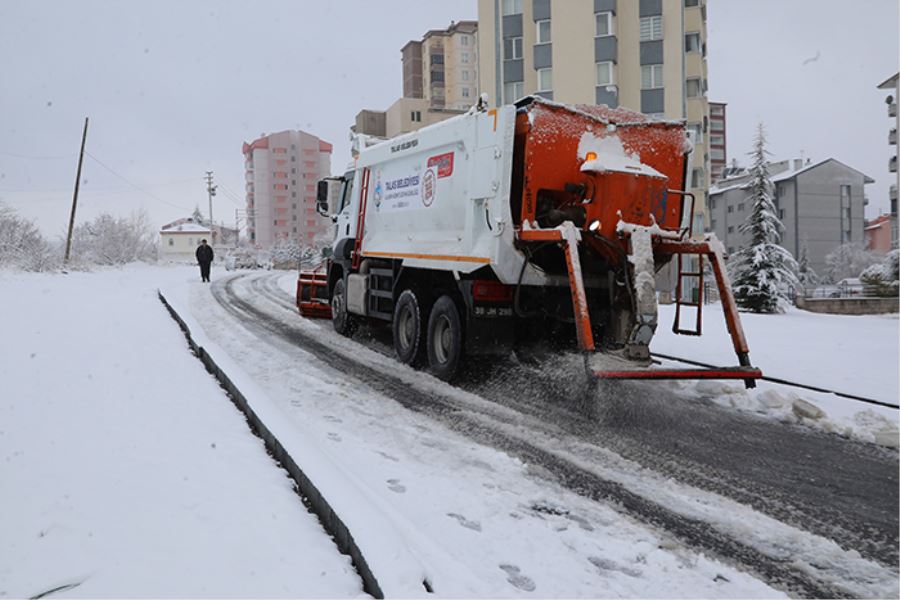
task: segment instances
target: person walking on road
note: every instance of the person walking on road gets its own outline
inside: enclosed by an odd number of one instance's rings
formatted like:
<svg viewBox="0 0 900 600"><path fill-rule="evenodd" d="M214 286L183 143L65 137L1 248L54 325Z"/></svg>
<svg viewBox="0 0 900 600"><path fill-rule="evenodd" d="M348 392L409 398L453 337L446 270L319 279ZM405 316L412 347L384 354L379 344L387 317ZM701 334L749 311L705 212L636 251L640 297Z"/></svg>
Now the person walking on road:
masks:
<svg viewBox="0 0 900 600"><path fill-rule="evenodd" d="M214 253L212 247L207 244L207 240L203 239L198 247L196 251L196 258L200 267L202 282L210 282L210 267L214 257Z"/></svg>

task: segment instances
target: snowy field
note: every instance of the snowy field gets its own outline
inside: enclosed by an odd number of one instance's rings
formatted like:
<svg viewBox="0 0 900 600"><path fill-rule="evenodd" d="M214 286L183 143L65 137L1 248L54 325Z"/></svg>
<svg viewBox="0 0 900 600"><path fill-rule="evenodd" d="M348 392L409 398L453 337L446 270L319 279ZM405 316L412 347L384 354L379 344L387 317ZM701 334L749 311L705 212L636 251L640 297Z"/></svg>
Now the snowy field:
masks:
<svg viewBox="0 0 900 600"><path fill-rule="evenodd" d="M778 597L784 595L747 574L686 547L669 536L604 505L576 495L512 456L480 444L402 406L295 348L261 341L223 311L193 268L131 267L121 270L53 275L0 273L0 382L0 476L5 498L0 517L0 597L30 597L61 586L76 586L58 594L75 597L343 597L363 595L360 581L346 556L340 555L219 387L187 349L184 337L156 297L157 287L185 314L194 333L275 427L299 464L321 488L350 528L389 596L422 596L421 579L427 578L439 597ZM853 316L876 340L858 342L841 320L842 347L808 341L802 361L789 349L791 338L814 335L828 340L829 318L792 312L757 324L744 319L754 361L768 374L785 356L799 368L769 374L805 381L804 365L814 360L833 373L814 384L897 402L897 318ZM884 582L880 572L829 542L781 524L736 503L679 486L611 456L598 467L616 482L615 468L632 469L621 481L685 506L682 512L719 520L736 514L747 536L767 545L783 540L804 561L840 559ZM792 413L789 390L765 384L755 393L708 383L688 385L724 404L788 419ZM833 396L802 393L803 398L821 404L836 427L852 427L861 440L896 425L896 411L862 411ZM662 331L655 351L721 364L734 363L728 340L715 331L716 316L710 309L705 340L721 338L723 346L674 344ZM858 364L876 380L863 389L840 387L842 364ZM894 354L874 366L869 359L873 346ZM285 274L278 283L292 293L293 274Z"/></svg>

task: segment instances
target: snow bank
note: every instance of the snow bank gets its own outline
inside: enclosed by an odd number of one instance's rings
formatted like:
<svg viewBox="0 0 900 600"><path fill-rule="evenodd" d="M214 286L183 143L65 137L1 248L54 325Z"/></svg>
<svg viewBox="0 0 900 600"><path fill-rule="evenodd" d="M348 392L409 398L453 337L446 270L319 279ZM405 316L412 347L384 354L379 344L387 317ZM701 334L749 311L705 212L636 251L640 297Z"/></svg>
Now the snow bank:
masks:
<svg viewBox="0 0 900 600"><path fill-rule="evenodd" d="M751 361L768 376L895 404L900 400L897 365L900 360L900 341L897 315L844 316L812 313L790 307L785 314L740 313L741 321L749 345ZM721 404L768 415L781 420L797 422L864 441L896 446L900 441L898 430L899 411L834 395L762 381L755 390L746 391L741 382L704 381L692 384L698 393ZM669 327L660 327L650 349L655 352L722 366L737 364L720 304L703 306L703 336L676 336ZM674 319L674 305L660 305L660 322L664 324Z"/></svg>
<svg viewBox="0 0 900 600"><path fill-rule="evenodd" d="M278 469L224 393L188 350L183 336L158 300L155 289L161 281L201 286L196 269L131 266L125 269L61 275L0 273L0 327L4 342L0 347L0 478L4 506L0 514L0 597L31 597L61 586L73 586L66 595L88 597L349 597L362 595L360 580L347 557L339 553L314 516L306 511L283 470Z"/></svg>

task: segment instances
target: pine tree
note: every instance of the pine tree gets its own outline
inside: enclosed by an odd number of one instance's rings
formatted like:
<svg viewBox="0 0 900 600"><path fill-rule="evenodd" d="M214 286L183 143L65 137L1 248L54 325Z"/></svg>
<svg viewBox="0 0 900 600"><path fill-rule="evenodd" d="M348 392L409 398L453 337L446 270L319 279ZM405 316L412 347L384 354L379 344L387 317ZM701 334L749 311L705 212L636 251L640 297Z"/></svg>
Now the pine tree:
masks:
<svg viewBox="0 0 900 600"><path fill-rule="evenodd" d="M761 122L758 128L753 150L750 154L753 162L750 172L751 178L749 183L751 207L750 215L740 227L740 231L749 239L749 245L740 249L733 257L730 265L736 302L740 307L754 312L767 313L780 312L791 291L798 286L796 261L790 253L779 244L784 227L777 215L772 198L773 185L768 172L765 130Z"/></svg>
<svg viewBox="0 0 900 600"><path fill-rule="evenodd" d="M819 282L819 276L809 264L808 253L808 247L805 240L801 243L800 254L798 260L798 266L797 277L801 287L806 288L814 288Z"/></svg>

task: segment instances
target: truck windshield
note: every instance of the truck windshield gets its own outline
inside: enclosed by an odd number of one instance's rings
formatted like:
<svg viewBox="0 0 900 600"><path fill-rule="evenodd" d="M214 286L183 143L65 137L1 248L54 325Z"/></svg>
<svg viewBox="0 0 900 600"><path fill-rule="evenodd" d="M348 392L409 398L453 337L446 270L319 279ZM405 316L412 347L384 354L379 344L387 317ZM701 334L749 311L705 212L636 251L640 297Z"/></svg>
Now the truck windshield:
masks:
<svg viewBox="0 0 900 600"><path fill-rule="evenodd" d="M352 193L354 173L353 171L348 171L344 176L344 182L339 212L342 212L350 203L352 197Z"/></svg>

